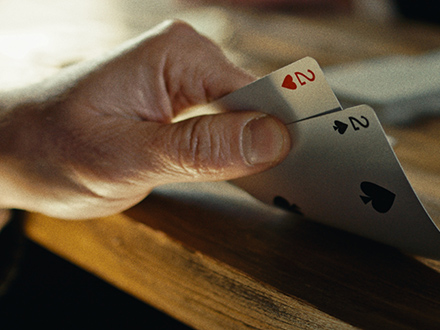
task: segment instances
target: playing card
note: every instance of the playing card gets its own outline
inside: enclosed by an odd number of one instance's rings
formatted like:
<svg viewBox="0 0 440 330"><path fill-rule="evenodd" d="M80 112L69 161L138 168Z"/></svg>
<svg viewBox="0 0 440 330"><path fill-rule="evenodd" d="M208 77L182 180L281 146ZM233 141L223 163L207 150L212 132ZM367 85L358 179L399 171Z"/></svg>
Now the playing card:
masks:
<svg viewBox="0 0 440 330"><path fill-rule="evenodd" d="M281 120L286 124L301 120L328 112L337 111L342 109L336 97L326 81L324 75L317 62L309 56L274 72L238 90L231 93L217 101L216 105L227 109L240 110L260 110L275 116Z"/></svg>
<svg viewBox="0 0 440 330"><path fill-rule="evenodd" d="M290 131L296 138L296 144L284 162L274 168L259 174L235 180L232 182L260 200L314 220L391 245L409 252L439 258L440 254L440 235L436 225L423 208L407 179L392 149L374 112L370 107L364 105L301 121L288 125Z"/></svg>

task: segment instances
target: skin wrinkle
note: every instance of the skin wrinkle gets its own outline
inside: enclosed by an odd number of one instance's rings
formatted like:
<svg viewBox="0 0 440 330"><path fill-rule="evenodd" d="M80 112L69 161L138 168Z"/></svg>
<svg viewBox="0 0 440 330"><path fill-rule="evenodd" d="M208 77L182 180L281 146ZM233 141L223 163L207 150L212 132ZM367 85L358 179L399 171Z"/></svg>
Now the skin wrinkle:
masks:
<svg viewBox="0 0 440 330"><path fill-rule="evenodd" d="M208 128L209 132L216 132L214 133L208 134L215 143L211 143L209 150L211 154L211 160L214 160L217 165L216 168L210 167L210 172L219 175L223 173L225 166L233 165L234 162L232 162L231 155L236 153L230 151L231 142L222 134L218 134L218 130L215 125L213 120Z"/></svg>
<svg viewBox="0 0 440 330"><path fill-rule="evenodd" d="M174 162L177 166L177 173L180 175L184 174L189 177L195 177L200 175L200 165L199 159L201 146L199 136L199 131L201 120L199 117L186 122L184 127L181 131L174 130L173 141L177 144L173 146L176 158ZM187 153L179 153L178 150L187 150Z"/></svg>
<svg viewBox="0 0 440 330"><path fill-rule="evenodd" d="M160 66L161 70L160 81L164 89L160 90L164 92L164 98L167 99L170 106L169 109L169 113L168 120L171 121L180 111L179 107L175 106L177 104L174 90L176 89L174 87L175 83L174 74L172 62L173 62L170 58L170 49L166 47L165 57L164 55L163 60ZM179 89L176 90L179 91Z"/></svg>
<svg viewBox="0 0 440 330"><path fill-rule="evenodd" d="M149 181L151 186L155 186L159 184L164 177L170 178L167 180L162 183L170 183L174 177L181 175L181 169L176 162L179 155L177 142L179 142L180 134L179 130L173 129L167 133L171 136L165 139L167 130L166 125L161 125L159 123L155 130L151 134L150 144L147 147L151 156L149 159L149 165L147 170L144 174L144 178Z"/></svg>
<svg viewBox="0 0 440 330"><path fill-rule="evenodd" d="M184 109L196 104L207 103L210 99L207 94L208 89L205 89L206 71L209 75L214 73L212 69L204 66L189 66L182 69L179 63L184 61L188 54L171 54L168 50L167 57L169 71L167 75L169 83L167 89L170 97L175 105L173 114L177 115ZM175 43L171 43L173 47L178 48L180 44L184 44L189 40L193 45L191 52L191 59L199 63L204 63L199 50L202 46L205 48L211 46L203 42L206 38L198 34L191 28L184 24L178 24L179 28L174 27L178 33L171 38L176 39ZM171 77L177 77L186 78L186 81L177 81Z"/></svg>
<svg viewBox="0 0 440 330"><path fill-rule="evenodd" d="M192 159L193 164L189 164L189 168L195 169L198 176L203 176L204 173L212 173L212 169L206 167L206 163L217 163L217 159L213 157L213 150L216 146L213 134L206 134L206 131L208 131L212 122L212 117L208 123L206 120L203 123L200 117L195 122L190 132L191 137L190 140L190 147ZM201 139L200 136L207 137L207 139Z"/></svg>
<svg viewBox="0 0 440 330"><path fill-rule="evenodd" d="M196 170L198 176L203 176L207 174L219 174L225 163L229 163L231 153L230 150L224 150L228 145L227 141L221 139L221 135L216 133L214 117L207 117L202 121L203 116L194 121L192 129L190 129L191 135L191 142L190 149L192 152L192 158L193 164L188 164L193 171Z"/></svg>
<svg viewBox="0 0 440 330"><path fill-rule="evenodd" d="M100 115L89 114L84 118L70 118L68 126L60 128L56 134L60 137L60 142L56 148L60 151L56 154L62 155L62 162L69 165L74 172L81 173L81 177L89 177L100 180L105 180L110 179L116 182L122 181L121 176L128 175L121 171L117 172L119 177L113 175L115 167L113 161L117 159L114 148L116 144L124 145L124 136L118 133L108 134L108 131L119 132L113 126L118 125L112 117L95 118ZM71 125L76 121L87 122L86 129L78 125ZM107 126L105 130L99 128ZM124 160L124 157L119 158ZM127 166L126 169L131 168Z"/></svg>
<svg viewBox="0 0 440 330"><path fill-rule="evenodd" d="M166 84L167 96L171 101L171 104L174 104L172 111L174 117L178 115L191 106L200 103L198 98L191 95L195 93L200 95L200 89L196 87L199 83L199 79L193 69L187 68L180 68L174 64L174 62L179 63L179 59L173 58L167 66L169 68L163 73L168 83ZM185 81L171 78L176 76L181 77L185 77ZM191 88L187 87L188 84Z"/></svg>
<svg viewBox="0 0 440 330"><path fill-rule="evenodd" d="M181 177L180 181L184 181L183 176L188 177L189 180L203 176L209 173L213 173L212 164L212 156L211 152L213 144L210 133L208 139L201 139L200 136L206 136L206 119L199 118L194 118L182 124L185 126L179 130L173 130L169 138L169 142L165 145L160 146L161 149L166 148L168 157L161 159L161 171L165 171L175 177ZM186 153L178 152L187 149ZM159 137L158 140L164 142Z"/></svg>
<svg viewBox="0 0 440 330"><path fill-rule="evenodd" d="M0 197L0 207L21 208L63 218L87 218L117 213L132 206L149 194L154 187L168 183L177 182L225 180L267 169L270 164L251 166L245 163L240 148L241 131L246 123L259 113L230 112L173 122L173 118L189 106L208 102L252 82L252 77L230 63L218 47L184 23L167 23L99 58L64 69L46 82L12 94L9 99L17 101L9 109L11 116L0 112L0 158L11 157L12 164L0 164L2 186L8 193Z"/></svg>
<svg viewBox="0 0 440 330"><path fill-rule="evenodd" d="M140 163L137 160L136 150L140 150L145 149L141 140L132 138L132 134L126 130L121 131L119 127L114 127L114 133L110 135L106 134L96 137L92 137L96 140L99 140L95 147L98 151L95 156L97 165L101 172L102 180L114 182L115 183L125 183L130 179L139 180L139 174L144 166L144 164ZM98 165L102 163L102 159L108 159L109 161L103 164L104 167ZM84 148L84 153L88 154L88 148ZM113 125L119 126L118 123L110 123ZM118 145L122 147L117 148ZM117 171L114 169L120 169Z"/></svg>
<svg viewBox="0 0 440 330"><path fill-rule="evenodd" d="M174 111L171 99L166 95L169 95L168 86L165 77L165 63L161 63L160 68L160 73L156 73L159 77L159 83L155 86L158 90L155 94L157 99L162 100L159 104L161 104L160 108L155 108L158 112L162 113L162 117L157 120L158 122L171 123L174 116ZM152 120L148 117L144 116L143 119L148 120Z"/></svg>
<svg viewBox="0 0 440 330"><path fill-rule="evenodd" d="M201 167L198 161L199 159L201 144L200 146L201 141L200 141L198 132L196 130L197 126L200 121L196 121L193 125L193 129L190 132L189 144L190 144L189 148L191 157L190 158L183 161L181 159L181 164L184 169L189 172L187 167L186 164L188 161L192 162L192 167L196 168L199 172L201 168Z"/></svg>
<svg viewBox="0 0 440 330"><path fill-rule="evenodd" d="M215 85L215 80L214 75L215 77L215 72L211 71L205 77L202 82L202 90L204 90L205 98L204 102L207 103L214 101L215 99L212 95L214 94L211 92L210 91L210 85L211 87L214 83ZM227 94L227 92L225 93L223 93L217 97L219 98Z"/></svg>
<svg viewBox="0 0 440 330"><path fill-rule="evenodd" d="M86 134L79 133L76 137L70 140L73 144L70 150L76 150L72 156L67 156L71 162L71 176L86 189L92 193L94 198L105 199L111 202L118 202L123 200L128 196L115 197L121 192L121 185L134 187L136 186L143 191L142 186L139 182L142 172L141 173L142 164L135 164L136 156L130 151L136 149L136 144L140 144L140 142L128 141L130 135L119 132L110 136L104 135L93 135L94 143L90 144L91 138ZM118 155L115 155L115 145L119 143L122 147L128 143L134 146L132 149L120 148ZM87 167L81 166L85 162L88 164L95 164L90 171ZM113 146L110 148L102 148L106 146ZM109 161L103 162L104 159L109 159ZM118 167L119 171L115 171ZM138 192L133 195L138 195Z"/></svg>
<svg viewBox="0 0 440 330"><path fill-rule="evenodd" d="M201 76L197 73L197 69L193 68L191 71L186 73L190 79L192 88L188 88L188 84L182 84L181 89L184 93L181 93L181 97L182 101L178 103L182 104L182 108L187 108L193 105L198 104L203 104L207 102L205 94L206 94L202 86L202 79L200 79Z"/></svg>
<svg viewBox="0 0 440 330"><path fill-rule="evenodd" d="M141 118L145 120L167 123L171 123L173 116L173 108L171 99L168 97L169 93L167 82L170 78L166 79L166 71L168 55L168 49L166 49L165 55L161 57L157 65L155 66L149 61L150 57L147 50L144 51L141 61L142 65L137 71L141 78L139 82L138 86L143 87L144 107L138 112ZM146 93L145 89L149 84L149 75L152 75L158 78L158 83L154 85ZM154 103L160 105L155 107Z"/></svg>
<svg viewBox="0 0 440 330"><path fill-rule="evenodd" d="M119 80L121 79L125 80L125 83L116 84L114 82L118 80L111 76L107 77L108 83L102 86L105 90L109 88L117 94L121 95L121 97L108 100L106 98L97 100L90 100L90 102L100 104L97 106L101 109L105 108L109 109L113 108L113 112L121 113L125 117L133 119L148 119L161 120L163 116L161 115L156 119L151 105L148 100L155 99L154 94L152 96L150 91L145 91L144 86L148 85L146 77L139 72L132 72L129 70L123 75L119 76ZM105 95L105 91L103 91L99 94ZM157 113L162 113L162 111L158 111ZM120 87L124 85L124 89Z"/></svg>
<svg viewBox="0 0 440 330"><path fill-rule="evenodd" d="M175 77L173 68L174 68L173 62L175 61L174 57L176 56L172 51L172 47L177 47L176 43L172 40L166 40L165 46L159 45L163 50L163 55L158 66L159 70L157 73L160 78L161 86L163 86L164 95L163 96L169 100L171 114L170 112L169 117L170 121L176 114L176 108L174 94L174 85ZM165 34L165 39L169 39L170 37L172 27L167 27Z"/></svg>
<svg viewBox="0 0 440 330"><path fill-rule="evenodd" d="M232 166L241 164L245 159L242 148L242 142L232 145L227 138L230 134L216 134L214 118L222 114L214 116L203 116L191 119L183 123L186 126L180 130L173 130L168 143L164 146L162 138L157 139L163 143L156 148L165 148L167 157L161 157L159 162L160 170L177 177L184 175L188 177L196 178L208 175L217 175L221 177L225 166ZM239 141L243 140L242 130L249 122L257 118L260 119L267 115L263 114L256 117L252 116L239 127ZM190 150L189 154L184 155L178 150ZM240 159L230 158L235 154L240 155ZM238 154L229 148L234 147L238 149ZM189 134L189 138L185 138L184 134ZM253 167L255 165L247 164L247 166ZM204 139L199 138L203 135ZM182 179L179 181L186 181Z"/></svg>

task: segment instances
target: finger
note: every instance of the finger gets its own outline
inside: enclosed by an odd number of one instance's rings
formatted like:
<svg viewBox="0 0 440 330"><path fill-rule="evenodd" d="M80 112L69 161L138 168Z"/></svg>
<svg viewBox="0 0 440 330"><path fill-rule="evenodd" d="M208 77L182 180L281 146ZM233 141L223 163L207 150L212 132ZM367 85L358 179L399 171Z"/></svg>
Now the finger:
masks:
<svg viewBox="0 0 440 330"><path fill-rule="evenodd" d="M180 21L168 21L149 31L145 34L122 45L106 56L77 66L67 73L71 75L83 75L84 77L70 94L71 99L99 113L158 122L171 122L173 118L194 105L205 104L252 82L255 78L229 61L219 47L207 38L199 34L189 25Z"/></svg>
<svg viewBox="0 0 440 330"><path fill-rule="evenodd" d="M163 75L167 93L173 108L174 114L178 114L183 110L194 105L204 104L221 97L254 81L255 77L244 70L234 65L225 55L220 47L207 38L201 35L189 25L180 21L168 22L167 27L161 35L163 39L166 57L164 61Z"/></svg>
<svg viewBox="0 0 440 330"><path fill-rule="evenodd" d="M173 124L139 123L139 128L144 131L149 130L142 145L148 151L139 151L140 159L143 165L145 177L156 185L171 182L212 181L227 180L256 173L272 167L284 159L290 150L291 142L288 130L279 120L267 115L255 112L234 112L194 118Z"/></svg>

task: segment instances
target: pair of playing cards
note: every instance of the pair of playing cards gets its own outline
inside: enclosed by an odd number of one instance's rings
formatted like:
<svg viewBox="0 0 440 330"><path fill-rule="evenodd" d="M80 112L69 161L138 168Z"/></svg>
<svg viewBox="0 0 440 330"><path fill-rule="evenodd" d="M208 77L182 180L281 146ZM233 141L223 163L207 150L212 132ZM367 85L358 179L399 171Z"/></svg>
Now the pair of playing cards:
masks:
<svg viewBox="0 0 440 330"><path fill-rule="evenodd" d="M307 57L258 80L218 100L214 104L223 108L237 110L262 110L281 119L287 126L295 144L289 155L281 164L265 172L231 181L236 185L262 201L306 218L358 234L412 253L440 259L440 221L431 219L410 185L391 147L374 110L366 105L343 109L327 82L318 64L314 59Z"/></svg>

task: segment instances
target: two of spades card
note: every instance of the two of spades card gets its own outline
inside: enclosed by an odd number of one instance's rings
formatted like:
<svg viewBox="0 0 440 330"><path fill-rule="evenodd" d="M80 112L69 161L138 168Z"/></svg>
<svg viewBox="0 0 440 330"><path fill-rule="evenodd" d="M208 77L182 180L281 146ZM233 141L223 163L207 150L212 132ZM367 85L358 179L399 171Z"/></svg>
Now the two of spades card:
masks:
<svg viewBox="0 0 440 330"><path fill-rule="evenodd" d="M407 252L440 259L440 220L431 218L413 190L393 150L373 109L366 105L343 109L326 80L317 62L309 56L256 81L216 101L214 105L222 108L238 110L260 109L281 119L286 125L296 144L285 160L277 166L265 172L231 181L236 185L263 202L315 221L345 230L395 247Z"/></svg>

